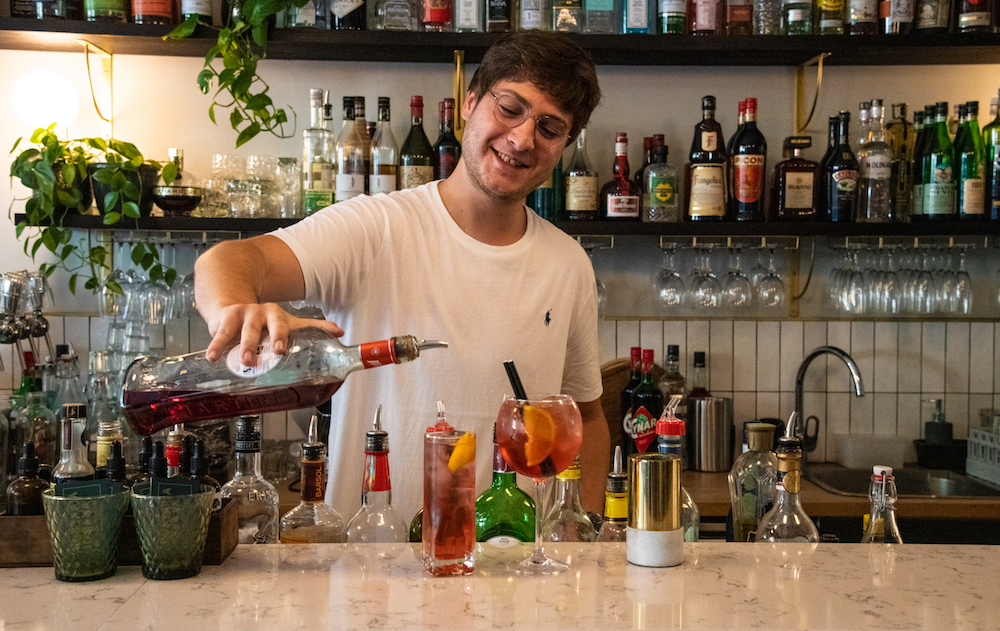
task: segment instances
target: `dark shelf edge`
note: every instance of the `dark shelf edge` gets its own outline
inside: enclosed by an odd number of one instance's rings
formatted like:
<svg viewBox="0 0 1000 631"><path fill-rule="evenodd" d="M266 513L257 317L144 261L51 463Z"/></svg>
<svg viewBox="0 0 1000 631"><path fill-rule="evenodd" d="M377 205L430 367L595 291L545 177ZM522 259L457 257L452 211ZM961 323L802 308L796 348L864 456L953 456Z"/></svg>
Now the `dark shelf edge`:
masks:
<svg viewBox="0 0 1000 631"><path fill-rule="evenodd" d="M98 215L66 216L63 225L72 228L90 230L140 230L161 232L174 231L207 232L234 232L252 234L264 233L294 224L298 219L247 219L225 218L173 217L144 217L134 222L126 218L111 227L103 224L103 217ZM26 220L25 214L14 214L14 222Z"/></svg>

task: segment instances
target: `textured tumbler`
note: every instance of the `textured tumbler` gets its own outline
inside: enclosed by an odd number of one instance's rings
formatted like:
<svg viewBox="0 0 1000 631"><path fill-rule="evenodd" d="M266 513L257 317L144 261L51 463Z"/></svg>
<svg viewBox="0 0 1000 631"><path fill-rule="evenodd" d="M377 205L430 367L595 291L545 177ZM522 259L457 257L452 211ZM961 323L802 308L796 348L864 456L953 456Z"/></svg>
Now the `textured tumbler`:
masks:
<svg viewBox="0 0 1000 631"><path fill-rule="evenodd" d="M143 484L133 488L132 504L142 556L142 574L148 579L176 579L194 576L200 572L211 513L214 490L207 486L202 486L203 492L187 495L149 495L149 484Z"/></svg>
<svg viewBox="0 0 1000 631"><path fill-rule="evenodd" d="M102 579L114 575L117 569L118 551L122 518L128 504L129 492L121 492L102 496L82 497L55 496L50 488L42 494L45 515L51 538L55 575L57 579L65 581L86 581Z"/></svg>

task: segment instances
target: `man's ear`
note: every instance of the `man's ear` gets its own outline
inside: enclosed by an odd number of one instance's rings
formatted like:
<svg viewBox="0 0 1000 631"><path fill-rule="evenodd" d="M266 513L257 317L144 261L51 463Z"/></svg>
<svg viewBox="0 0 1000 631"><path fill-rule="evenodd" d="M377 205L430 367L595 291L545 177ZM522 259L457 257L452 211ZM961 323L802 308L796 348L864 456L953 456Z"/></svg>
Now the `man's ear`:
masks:
<svg viewBox="0 0 1000 631"><path fill-rule="evenodd" d="M467 93L462 107L461 114L463 120L468 120L476 106L478 102L478 96L471 89Z"/></svg>

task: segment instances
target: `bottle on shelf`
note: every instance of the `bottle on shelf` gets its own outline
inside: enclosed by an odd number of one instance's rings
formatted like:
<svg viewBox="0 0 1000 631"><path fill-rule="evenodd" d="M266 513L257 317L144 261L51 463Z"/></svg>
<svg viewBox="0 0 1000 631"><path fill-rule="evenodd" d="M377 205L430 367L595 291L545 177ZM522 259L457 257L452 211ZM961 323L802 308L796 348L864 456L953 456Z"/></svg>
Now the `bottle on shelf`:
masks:
<svg viewBox="0 0 1000 631"><path fill-rule="evenodd" d="M325 445L318 440L318 417L313 415L310 422L307 441L302 445L300 479L300 503L280 519L280 543L342 543L348 540L343 520L339 514L325 503L326 485L327 478Z"/></svg>
<svg viewBox="0 0 1000 631"><path fill-rule="evenodd" d="M936 108L932 104L924 107L922 119L923 123L914 145L914 155L912 173L913 185L910 204L911 221L918 221L924 219L923 200L923 189L924 155L930 136L936 129Z"/></svg>
<svg viewBox="0 0 1000 631"><path fill-rule="evenodd" d="M813 35L813 9L811 0L784 0L782 3L782 28L785 35L795 36L798 35Z"/></svg>
<svg viewBox="0 0 1000 631"><path fill-rule="evenodd" d="M95 456L95 467L103 467L107 464L107 460L111 454L111 446L113 442L118 442L123 443L124 439L121 420L117 416L98 421L97 431Z"/></svg>
<svg viewBox="0 0 1000 631"><path fill-rule="evenodd" d="M91 480L95 479L95 470L88 460L86 449L81 439L86 425L86 405L81 403L67 403L61 407L61 420L60 441L62 453L59 461L52 470L51 479L53 483L57 485L65 482Z"/></svg>
<svg viewBox="0 0 1000 631"><path fill-rule="evenodd" d="M517 4L516 13L516 30L543 30L543 19L545 3L541 0L522 0ZM551 30L551 26L550 28L545 30Z"/></svg>
<svg viewBox="0 0 1000 631"><path fill-rule="evenodd" d="M879 6L878 0L846 0L848 5L847 33L851 35L876 35L878 31L878 23L879 16L878 12Z"/></svg>
<svg viewBox="0 0 1000 631"><path fill-rule="evenodd" d="M324 123L324 106L325 90L310 88L310 126L303 131L303 151L302 174L303 201L306 214L311 214L333 203L334 197L334 158L330 150L330 134Z"/></svg>
<svg viewBox="0 0 1000 631"><path fill-rule="evenodd" d="M947 102L938 102L935 106L935 119L933 127L928 131L925 147L921 158L922 168L921 178L922 184L922 211L920 215L914 214L914 219L927 220L950 220L956 218L954 172L954 150L947 128L948 106Z"/></svg>
<svg viewBox="0 0 1000 631"><path fill-rule="evenodd" d="M773 507L776 496L776 483L778 464L777 456L771 451L773 445L775 426L768 423L749 423L747 427L748 435L748 450L737 458L728 476L728 485L731 502L734 541L747 542L755 540L760 520Z"/></svg>
<svg viewBox="0 0 1000 631"><path fill-rule="evenodd" d="M642 349L642 379L632 392L630 407L632 411L631 416L626 418L623 425L622 444L624 456L628 457L635 453L646 453L656 438L656 422L663 410L664 398L658 384L654 382L652 374L654 353L652 349Z"/></svg>
<svg viewBox="0 0 1000 631"><path fill-rule="evenodd" d="M103 22L113 22L124 23L128 22L130 8L128 0L83 0L83 7L84 18L88 21ZM212 9L211 2L206 0L181 0L181 15L183 21L196 14L198 19L210 25L212 24ZM12 3L12 17L14 14L14 5L19 3ZM48 4L39 2L39 5Z"/></svg>
<svg viewBox="0 0 1000 631"><path fill-rule="evenodd" d="M222 508L222 487L220 483L210 475L210 460L208 451L204 440L199 439L195 441L190 461L190 478L213 489L214 493L212 508L212 512L219 512Z"/></svg>
<svg viewBox="0 0 1000 631"><path fill-rule="evenodd" d="M35 453L34 444L30 441L23 444L20 458L17 462L16 477L6 488L6 510L8 515L15 516L40 515L44 514L42 499L42 494L50 485L38 476L39 466L39 461Z"/></svg>
<svg viewBox="0 0 1000 631"><path fill-rule="evenodd" d="M845 31L845 14L846 4L845 0L816 0L816 6L814 12L814 21L816 29L816 34L823 35L842 35Z"/></svg>
<svg viewBox="0 0 1000 631"><path fill-rule="evenodd" d="M566 204L566 220L592 221L597 219L598 203L598 173L590 168L589 161L586 150L586 128L580 130L576 143L576 150L565 173L566 192L565 196Z"/></svg>
<svg viewBox="0 0 1000 631"><path fill-rule="evenodd" d="M823 175L826 193L826 220L834 222L854 222L857 204L857 189L859 174L859 163L849 145L850 113L843 110L837 117L837 144Z"/></svg>
<svg viewBox="0 0 1000 631"><path fill-rule="evenodd" d="M947 0L916 0L914 8L915 21L913 30L917 34L946 34L948 30L951 2Z"/></svg>
<svg viewBox="0 0 1000 631"><path fill-rule="evenodd" d="M559 220L562 206L561 200L562 184L562 158L550 173L548 178L544 181L533 191L528 196L526 203L532 209L542 218L554 223Z"/></svg>
<svg viewBox="0 0 1000 631"><path fill-rule="evenodd" d="M885 140L882 103L881 99L871 100L869 130L866 141L860 147L858 153L859 172L858 181L858 204L856 218L857 222L885 222L895 220L891 204L891 184L892 152Z"/></svg>
<svg viewBox="0 0 1000 631"><path fill-rule="evenodd" d="M400 150L400 166L399 189L415 188L434 180L434 171L432 159L433 150L423 128L423 97L415 94L411 99L411 128Z"/></svg>
<svg viewBox="0 0 1000 631"><path fill-rule="evenodd" d="M232 345L217 362L209 362L204 351L176 357L158 359L147 357L133 363L126 373L122 398L124 416L138 435L149 435L170 426L180 418L189 424L221 418L316 406L328 400L340 387L349 374L358 370L411 361L417 358L422 350L447 347L447 342L417 341L413 336L400 336L380 341L351 346L343 346L336 337L321 329L309 327L290 331L286 353L280 355L274 354L268 336L260 340L253 366L243 366L238 344Z"/></svg>
<svg viewBox="0 0 1000 631"><path fill-rule="evenodd" d="M916 133L914 125L907 120L908 107L906 103L892 104L893 119L886 127L886 140L892 154L891 173L890 181L892 214L898 221L908 221L910 216L910 195L912 188L912 175L913 151L916 139Z"/></svg>
<svg viewBox="0 0 1000 631"><path fill-rule="evenodd" d="M676 417L675 410L681 401L681 395L672 395L669 402L664 408L663 414L657 422L657 449L659 453L676 455L682 459L681 469L686 468L686 462L685 438L686 430L684 421ZM700 512L694 500L682 485L681 490L681 526L684 532L684 542L695 542L699 540L700 534Z"/></svg>
<svg viewBox="0 0 1000 631"><path fill-rule="evenodd" d="M493 470L491 486L475 500L476 541L504 545L510 541L533 542L535 533L535 504L529 495L517 486L516 473L509 466L497 444L494 430L493 453Z"/></svg>
<svg viewBox="0 0 1000 631"><path fill-rule="evenodd" d="M131 0L132 5L131 10L132 16L131 21L136 24L153 25L170 25L175 23L174 12L174 0Z"/></svg>
<svg viewBox="0 0 1000 631"><path fill-rule="evenodd" d="M954 147L956 167L958 171L956 180L957 206L959 217L964 220L982 220L985 206L985 150L979 128L978 119L978 102L971 101L965 104L966 114L965 120L957 135Z"/></svg>
<svg viewBox="0 0 1000 631"><path fill-rule="evenodd" d="M715 119L716 100L714 96L707 96L702 99L703 119L695 127L688 165L685 170L685 190L688 201L686 212L688 221L718 221L725 219L727 202L726 171L727 154L722 142L723 137L721 126Z"/></svg>
<svg viewBox="0 0 1000 631"><path fill-rule="evenodd" d="M984 148L985 185L986 187L984 205L984 213L987 219L994 221L1000 220L1000 150L1000 114L993 114L991 122L983 128L982 133ZM991 100L1000 100L1000 97Z"/></svg>
<svg viewBox="0 0 1000 631"><path fill-rule="evenodd" d="M441 125L441 132L432 149L434 173L434 179L446 179L454 172L461 155L461 146L455 135L454 127L455 115L455 99L446 97L443 102Z"/></svg>
<svg viewBox="0 0 1000 631"><path fill-rule="evenodd" d="M484 3L476 0L456 0L454 3L454 27L456 32L485 32L484 23L491 11L490 1ZM499 2L501 6L505 4L504 2Z"/></svg>
<svg viewBox="0 0 1000 631"><path fill-rule="evenodd" d="M60 440L58 436L60 426L55 414L48 408L48 396L46 392L26 392L24 410L18 415L19 419L14 434L14 444L31 441L34 445L36 453L41 465L55 466L59 459L60 453ZM78 440L81 434L77 434Z"/></svg>
<svg viewBox="0 0 1000 631"><path fill-rule="evenodd" d="M910 0L878 0L878 7L879 26L878 33L884 35L912 35L914 18L914 2Z"/></svg>
<svg viewBox="0 0 1000 631"><path fill-rule="evenodd" d="M903 543L896 520L895 509L897 494L892 467L875 465L872 473L870 491L871 508L861 543Z"/></svg>
<svg viewBox="0 0 1000 631"><path fill-rule="evenodd" d="M627 447L628 441L627 434L628 428L632 426L632 395L635 389L642 381L642 348L637 346L630 347L630 378L621 391L620 400L620 409L623 429L622 440L623 446ZM626 457L629 452L626 448Z"/></svg>
<svg viewBox="0 0 1000 631"><path fill-rule="evenodd" d="M686 379L680 372L679 345L667 345L666 358L664 373L659 383L660 389L664 396L664 401L669 401L672 396L679 394L682 398L674 410L675 415L682 420L686 417L686 407L684 398L687 396Z"/></svg>
<svg viewBox="0 0 1000 631"><path fill-rule="evenodd" d="M421 5L415 0L368 0L369 11L368 28L372 30L417 31L419 27L419 20Z"/></svg>
<svg viewBox="0 0 1000 631"><path fill-rule="evenodd" d="M125 459L123 455L123 444L119 441L114 441L111 445L111 453L106 462L105 466L97 471L97 477L106 477L109 481L120 484L124 487L129 487L130 483L126 475L126 466Z"/></svg>
<svg viewBox="0 0 1000 631"><path fill-rule="evenodd" d="M165 453L165 447L163 441L156 441L152 446L152 450L148 465L149 467L149 481L151 484L154 479L163 480L168 477L167 470L167 459Z"/></svg>
<svg viewBox="0 0 1000 631"><path fill-rule="evenodd" d="M329 28L335 30L367 30L367 13L366 0L329 0ZM317 8L318 14L321 9Z"/></svg>
<svg viewBox="0 0 1000 631"><path fill-rule="evenodd" d="M238 506L238 544L267 543L278 543L279 528L278 515L278 494L273 485L262 476L260 448L261 438L261 419L259 415L242 415L237 418L235 434L236 468L234 478L222 486L222 497L232 499Z"/></svg>
<svg viewBox="0 0 1000 631"><path fill-rule="evenodd" d="M751 35L753 32L753 14L754 6L752 0L727 0L725 8L725 35Z"/></svg>
<svg viewBox="0 0 1000 631"><path fill-rule="evenodd" d="M802 151L811 146L811 138L807 136L793 136L785 139L784 148L792 152L792 157L775 166L775 189L777 219L783 221L814 221L819 219L818 188L819 174L819 163L802 158Z"/></svg>
<svg viewBox="0 0 1000 631"><path fill-rule="evenodd" d="M837 116L832 116L828 118L828 144L825 152L819 163L820 180L819 183L820 209L825 217L828 213L828 194L829 190L827 186L826 177L827 169L837 147L839 139L838 133L839 125Z"/></svg>
<svg viewBox="0 0 1000 631"><path fill-rule="evenodd" d="M616 2L613 0L584 0L584 14L585 32L592 34L615 34L619 32L615 17Z"/></svg>
<svg viewBox="0 0 1000 631"><path fill-rule="evenodd" d="M757 528L756 541L780 543L819 543L819 534L817 528L802 508L799 496L801 477L801 440L796 437L780 437L776 451L778 470L775 487L776 491L776 499L773 508L761 518Z"/></svg>
<svg viewBox="0 0 1000 631"><path fill-rule="evenodd" d="M685 35L687 32L687 25L688 21L687 16L688 4L687 0L657 0L657 33L661 34L678 35Z"/></svg>
<svg viewBox="0 0 1000 631"><path fill-rule="evenodd" d="M581 501L580 461L578 455L573 463L562 472L556 475L555 487L553 493L553 505L542 525L542 540L548 542L592 542L596 540L597 534L593 524L584 510Z"/></svg>
<svg viewBox="0 0 1000 631"><path fill-rule="evenodd" d="M453 29L452 0L421 0L422 4L420 26L420 30L426 32L451 32Z"/></svg>
<svg viewBox="0 0 1000 631"><path fill-rule="evenodd" d="M870 113L871 101L864 101L859 103L858 126L858 139L857 144L859 148L862 145L868 140L868 136L870 129Z"/></svg>
<svg viewBox="0 0 1000 631"><path fill-rule="evenodd" d="M617 445L613 460L613 468L607 476L605 495L605 505L602 523L597 535L597 542L626 542L626 536L628 520L628 478L622 467L622 457L621 446Z"/></svg>
<svg viewBox="0 0 1000 631"><path fill-rule="evenodd" d="M390 97L378 97L378 121L375 134L371 142L371 170L368 187L370 194L387 193L397 190L397 177L398 169L397 164L398 146L392 131L390 121Z"/></svg>
<svg viewBox="0 0 1000 631"><path fill-rule="evenodd" d="M179 477L190 479L192 474L191 461L194 453L194 449L196 442L196 437L190 433L186 433L183 439L183 445L179 456L178 469L176 475Z"/></svg>
<svg viewBox="0 0 1000 631"><path fill-rule="evenodd" d="M325 30L331 28L331 7L328 0L306 0L302 7L290 6L287 10L285 21L285 28L312 28ZM349 3L343 3L343 8L349 7Z"/></svg>
<svg viewBox="0 0 1000 631"><path fill-rule="evenodd" d="M734 196L731 201L730 218L737 221L764 221L767 143L756 124L757 110L757 99L751 98L746 100L746 107L744 128L734 141L731 158Z"/></svg>
<svg viewBox="0 0 1000 631"><path fill-rule="evenodd" d="M707 387L707 382L706 353L703 351L695 351L693 354L693 363L690 382L691 388L687 394L687 399L698 399L709 398L712 396Z"/></svg>
<svg viewBox="0 0 1000 631"><path fill-rule="evenodd" d="M990 0L955 0L958 8L957 32L962 33L980 32L987 33L992 32L994 26L993 13L994 9Z"/></svg>
<svg viewBox="0 0 1000 631"><path fill-rule="evenodd" d="M712 36L724 34L724 14L722 8L723 0L687 0L688 4L687 10L689 33L694 36Z"/></svg>
<svg viewBox="0 0 1000 631"><path fill-rule="evenodd" d="M612 221L638 221L640 217L640 190L631 178L628 160L628 149L627 134L620 132L616 134L615 149L615 157L612 170L612 178L604 184L600 192L600 219Z"/></svg>
<svg viewBox="0 0 1000 631"><path fill-rule="evenodd" d="M366 118L365 96L354 96L354 122L363 146L363 154L364 192L368 195L368 178L372 171L371 154L371 145L373 133L369 134L369 123Z"/></svg>
<svg viewBox="0 0 1000 631"><path fill-rule="evenodd" d="M336 143L336 157L337 167L335 193L335 202L341 202L364 194L366 176L365 169L365 157L366 153L363 140L355 123L355 114L354 110L355 100L354 96L344 96L343 101L343 126Z"/></svg>
<svg viewBox="0 0 1000 631"><path fill-rule="evenodd" d="M585 24L584 4L583 0L552 0L551 3L545 2L544 6L551 7L550 18L543 18L548 22L543 22L542 29L560 32L583 33L585 29Z"/></svg>
<svg viewBox="0 0 1000 631"><path fill-rule="evenodd" d="M659 0L627 0L624 6L621 31L626 34L655 34L655 16Z"/></svg>
<svg viewBox="0 0 1000 631"><path fill-rule="evenodd" d="M651 136L645 136L642 141L642 163L633 176L636 184L642 190L644 186L644 183L642 178L643 172L649 165L652 159L653 137Z"/></svg>
<svg viewBox="0 0 1000 631"><path fill-rule="evenodd" d="M676 170L668 164L668 147L664 145L657 145L652 148L652 155L651 162L642 172L643 185L642 192L642 222L679 222L683 220L683 214L680 201L681 197L678 187L678 180Z"/></svg>

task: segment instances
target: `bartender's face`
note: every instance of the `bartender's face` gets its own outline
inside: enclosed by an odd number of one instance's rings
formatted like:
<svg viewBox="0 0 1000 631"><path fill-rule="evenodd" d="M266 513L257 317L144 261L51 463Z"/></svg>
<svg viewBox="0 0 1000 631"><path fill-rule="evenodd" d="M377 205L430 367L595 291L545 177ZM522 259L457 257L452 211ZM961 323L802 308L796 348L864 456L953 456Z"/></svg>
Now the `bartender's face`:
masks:
<svg viewBox="0 0 1000 631"><path fill-rule="evenodd" d="M474 184L488 195L501 202L510 203L522 200L533 190L546 180L562 154L566 141L566 133L558 137L560 131L568 132L572 123L572 116L564 112L530 82L500 82L481 95L470 94L463 107L462 113L467 122L463 138L462 158ZM543 116L547 117L540 125L536 120ZM527 115L522 122L517 123L522 115Z"/></svg>

